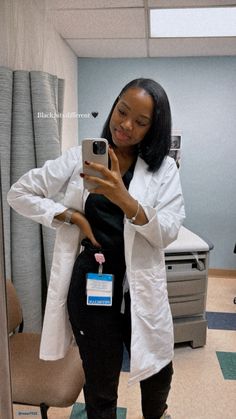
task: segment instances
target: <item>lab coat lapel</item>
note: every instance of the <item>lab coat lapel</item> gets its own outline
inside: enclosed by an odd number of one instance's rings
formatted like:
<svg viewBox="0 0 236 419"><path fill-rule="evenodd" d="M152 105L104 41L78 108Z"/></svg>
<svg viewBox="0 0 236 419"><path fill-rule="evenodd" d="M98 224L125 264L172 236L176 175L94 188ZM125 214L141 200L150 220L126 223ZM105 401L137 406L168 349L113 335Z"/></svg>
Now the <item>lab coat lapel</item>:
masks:
<svg viewBox="0 0 236 419"><path fill-rule="evenodd" d="M150 182L152 178L152 173L147 170L148 166L142 159L138 157L133 176L129 186L129 192L133 197L139 201L141 205L145 203L145 199L148 193L148 187ZM130 223L126 221L124 226L125 248L126 265L128 270L131 266L131 262L133 245L135 236L135 231Z"/></svg>
<svg viewBox="0 0 236 419"><path fill-rule="evenodd" d="M148 187L152 177L152 172L148 172L148 167L144 160L139 157L138 157L133 176L129 186L129 193L136 199L142 203L143 203L145 197L148 192Z"/></svg>

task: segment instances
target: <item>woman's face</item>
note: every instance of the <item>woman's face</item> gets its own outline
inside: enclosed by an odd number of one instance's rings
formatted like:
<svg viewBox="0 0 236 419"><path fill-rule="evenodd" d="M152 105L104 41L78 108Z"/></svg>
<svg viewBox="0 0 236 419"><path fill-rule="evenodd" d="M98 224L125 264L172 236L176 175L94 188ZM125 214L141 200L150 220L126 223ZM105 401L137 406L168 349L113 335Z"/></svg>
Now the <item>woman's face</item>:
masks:
<svg viewBox="0 0 236 419"><path fill-rule="evenodd" d="M119 148L127 149L131 149L136 145L142 141L144 137L151 127L154 105L152 97L142 88L129 88L119 99L113 111L110 121L110 129L113 143Z"/></svg>

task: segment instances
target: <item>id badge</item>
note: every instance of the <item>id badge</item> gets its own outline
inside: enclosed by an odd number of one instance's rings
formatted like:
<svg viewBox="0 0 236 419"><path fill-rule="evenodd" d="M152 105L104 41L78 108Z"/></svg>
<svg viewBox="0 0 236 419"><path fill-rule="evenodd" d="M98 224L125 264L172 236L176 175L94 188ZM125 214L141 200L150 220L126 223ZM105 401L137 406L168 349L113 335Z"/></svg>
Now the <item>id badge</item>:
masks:
<svg viewBox="0 0 236 419"><path fill-rule="evenodd" d="M86 277L87 304L87 305L92 306L112 306L113 284L113 274L93 273L88 273Z"/></svg>

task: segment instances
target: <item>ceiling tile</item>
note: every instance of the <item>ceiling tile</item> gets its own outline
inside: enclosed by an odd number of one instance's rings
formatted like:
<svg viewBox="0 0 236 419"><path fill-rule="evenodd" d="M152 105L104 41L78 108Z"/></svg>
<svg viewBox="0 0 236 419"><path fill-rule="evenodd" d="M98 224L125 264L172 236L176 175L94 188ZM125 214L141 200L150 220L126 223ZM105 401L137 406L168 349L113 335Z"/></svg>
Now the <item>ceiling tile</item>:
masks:
<svg viewBox="0 0 236 419"><path fill-rule="evenodd" d="M58 32L65 38L126 38L145 38L145 14L144 9L139 9L135 8L133 9L107 9L87 10L55 11L52 15L54 24Z"/></svg>
<svg viewBox="0 0 236 419"><path fill-rule="evenodd" d="M179 38L157 39L149 39L149 57L165 57L198 56L215 56L232 55L236 55L236 45L235 38L228 37L230 38Z"/></svg>
<svg viewBox="0 0 236 419"><path fill-rule="evenodd" d="M52 10L51 15L54 20L56 29L60 34L68 43L78 56L83 57L115 57L130 57L187 56L236 55L236 47L235 38L202 38L196 39L192 38L172 39L152 39L148 40L147 22L146 21L147 16L145 6L152 7L188 7L222 5L235 5L236 2L231 0L43 0L33 0L37 3L44 4L46 8Z"/></svg>
<svg viewBox="0 0 236 419"><path fill-rule="evenodd" d="M135 58L140 57L147 57L146 39L108 39L99 40L95 39L85 40L68 40L67 42L71 47L78 57L109 58L126 58L131 57Z"/></svg>
<svg viewBox="0 0 236 419"><path fill-rule="evenodd" d="M47 9L87 9L108 8L115 8L144 7L144 0L49 0L47 4Z"/></svg>
<svg viewBox="0 0 236 419"><path fill-rule="evenodd" d="M148 7L155 8L169 8L174 7L178 8L185 7L195 7L216 6L222 6L235 5L235 0L148 0Z"/></svg>

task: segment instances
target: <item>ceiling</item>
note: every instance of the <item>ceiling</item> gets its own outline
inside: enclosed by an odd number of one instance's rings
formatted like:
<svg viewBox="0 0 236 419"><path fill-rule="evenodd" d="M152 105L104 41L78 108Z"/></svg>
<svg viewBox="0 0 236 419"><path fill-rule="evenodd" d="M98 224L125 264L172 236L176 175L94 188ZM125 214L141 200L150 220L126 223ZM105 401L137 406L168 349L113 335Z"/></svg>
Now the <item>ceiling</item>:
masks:
<svg viewBox="0 0 236 419"><path fill-rule="evenodd" d="M223 6L236 5L236 1L223 0L104 0L47 0L47 12L51 15L55 28L72 49L78 57L121 58L150 57L160 57L230 55L236 55L236 37L198 38L180 38L150 39L148 19L150 8L187 7Z"/></svg>

